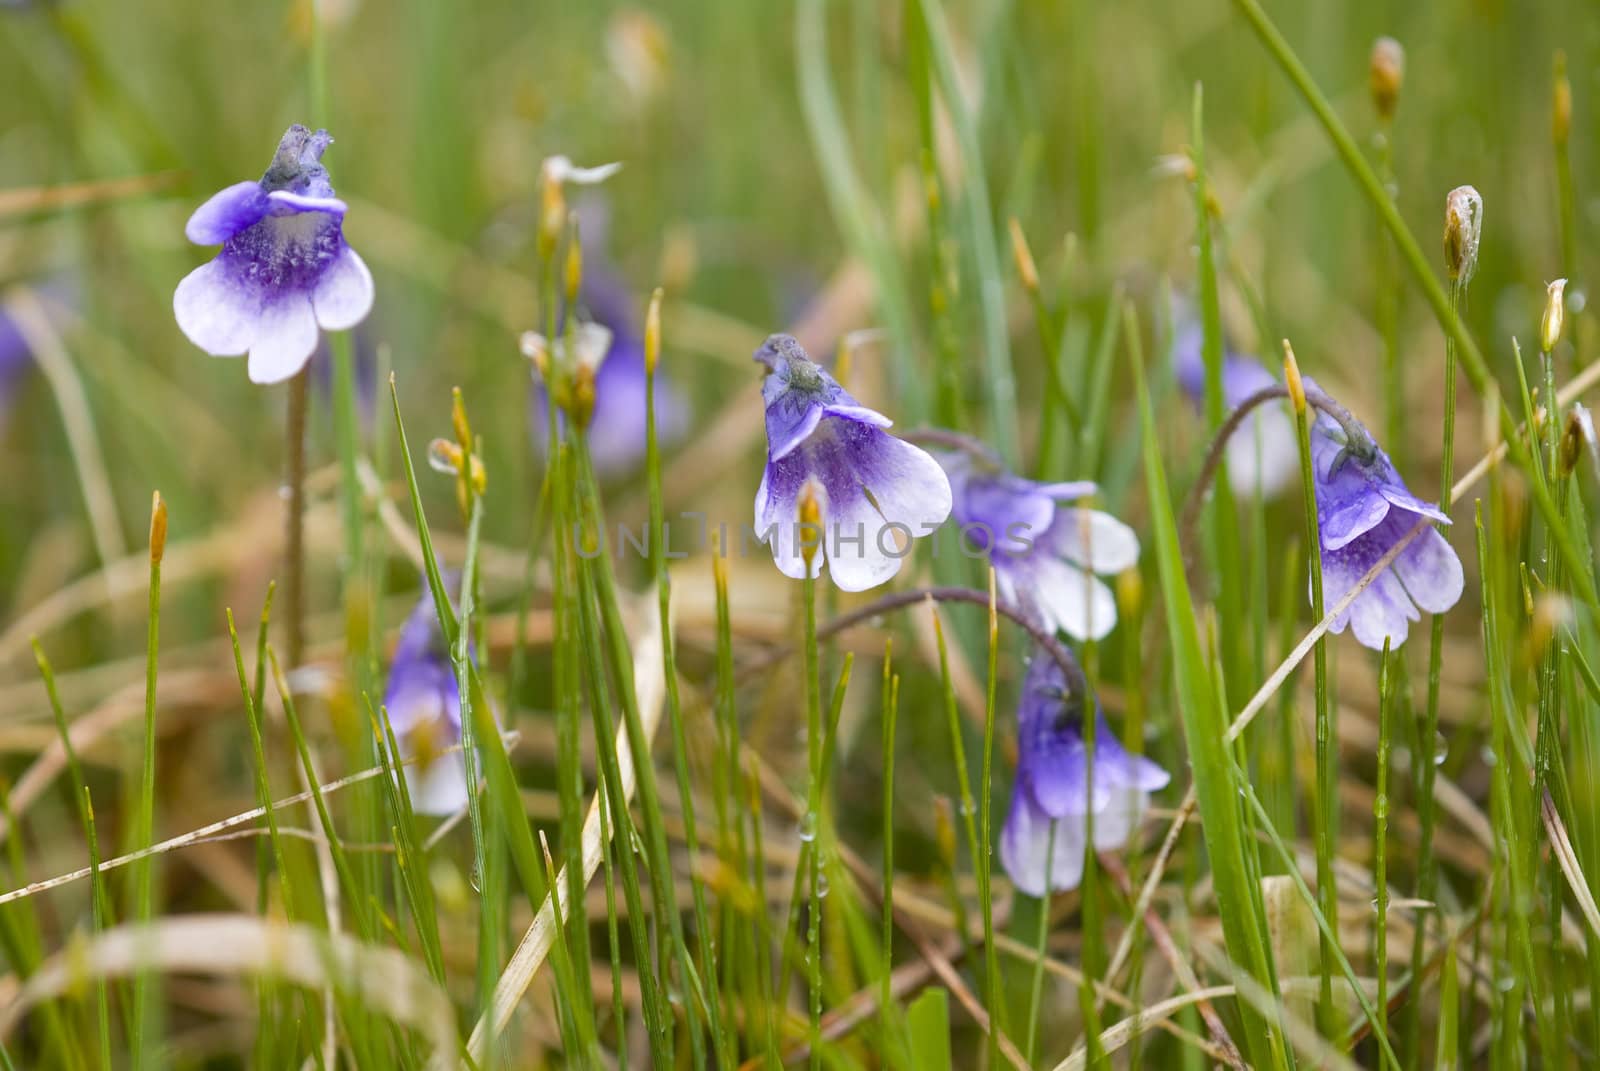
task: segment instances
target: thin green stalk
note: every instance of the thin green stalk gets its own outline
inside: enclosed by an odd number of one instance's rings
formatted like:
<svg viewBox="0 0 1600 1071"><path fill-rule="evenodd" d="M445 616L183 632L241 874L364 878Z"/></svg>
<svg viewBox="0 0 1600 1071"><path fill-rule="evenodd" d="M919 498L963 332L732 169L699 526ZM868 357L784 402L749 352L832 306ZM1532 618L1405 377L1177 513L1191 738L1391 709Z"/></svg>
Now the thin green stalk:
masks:
<svg viewBox="0 0 1600 1071"><path fill-rule="evenodd" d="M150 534L149 581L142 779L132 839L135 849L144 849L153 845L156 783L156 708L159 636L161 569L167 531L167 508L158 492L153 495ZM149 1058L152 1032L158 1033L156 1019L160 1011L151 1007L151 971L142 964L135 975L131 1019L133 1067L143 1068ZM137 925L148 925L153 915L153 858L146 856L133 863L131 878L134 890L133 922Z"/></svg>
<svg viewBox="0 0 1600 1071"><path fill-rule="evenodd" d="M596 809L600 821L604 888L607 913L607 933L612 985L612 1013L618 1041L616 1048L618 1071L627 1071L626 1005L623 992L620 931L613 858L615 849L607 806L601 798ZM597 785L597 792L604 796L604 783ZM579 899L570 899L570 903L581 903Z"/></svg>
<svg viewBox="0 0 1600 1071"><path fill-rule="evenodd" d="M659 310L661 290L654 294L646 330L646 460L649 501L651 567L656 579L658 612L661 630L666 709L674 746L674 764L687 852L692 860L699 856L699 843L691 782L688 748L679 694L675 644L670 615L671 580L665 563L666 541L657 421L654 401L656 371L661 345ZM689 878L696 924L700 975L706 985L708 1022L718 1066L731 1068L737 1065L732 1036L724 1025L718 989L717 951L703 886L691 869Z"/></svg>
<svg viewBox="0 0 1600 1071"><path fill-rule="evenodd" d="M1338 897L1333 866L1333 854L1338 831L1337 796L1338 760L1325 639L1319 638L1314 648L1315 740L1316 753L1315 844L1318 902L1327 918L1337 918ZM1311 583L1311 619L1320 621L1325 613L1320 534L1310 437L1310 408L1306 405L1292 351L1285 341L1286 372L1294 405L1301 475L1304 518ZM1334 939L1324 935L1320 948L1318 1026L1324 1037L1337 1037L1339 1026L1332 986L1333 959L1337 950Z"/></svg>
<svg viewBox="0 0 1600 1071"><path fill-rule="evenodd" d="M1417 849L1417 899L1431 905L1436 891L1437 874L1433 841L1437 810L1434 794L1437 765L1432 759L1439 725L1444 615L1431 616L1426 706L1419 732L1419 761L1414 763L1420 828ZM1441 509L1448 512L1451 507L1458 342L1447 334L1444 379L1444 425L1441 448ZM1411 963L1412 977L1418 977L1426 955L1426 938L1433 911L1425 908L1418 912L1412 948ZM1404 1047L1409 1057L1415 1055L1420 1033L1420 1001L1411 1001L1407 1012ZM1450 289L1450 310L1455 316L1465 293L1465 284L1458 281Z"/></svg>
<svg viewBox="0 0 1600 1071"><path fill-rule="evenodd" d="M804 645L806 689L808 772L807 809L802 819L800 835L810 848L806 855L809 902L807 922L809 1036L810 1066L815 1071L821 1068L821 1021L822 1007L820 919L821 913L820 878L820 854L816 841L819 831L823 771L822 760L823 741L822 732L819 656L815 602L815 579L811 572L809 555L802 590L804 608Z"/></svg>
<svg viewBox="0 0 1600 1071"><path fill-rule="evenodd" d="M1376 760L1376 788L1373 805L1375 826L1374 867L1376 926L1374 949L1374 971L1377 982L1376 1006L1379 1019L1377 1028L1384 1036L1388 1035L1388 918L1389 900L1387 864L1391 736L1393 729L1394 684L1389 640L1386 636L1379 664L1379 736Z"/></svg>
<svg viewBox="0 0 1600 1071"><path fill-rule="evenodd" d="M898 707L899 677L892 670L892 638L885 642L881 714L883 767L882 784L883 896L882 901L880 1018L886 1049L895 1043L895 1025L891 1018L894 1005L892 987L894 932L894 906L893 891L895 871L894 854L894 774L896 762L895 744Z"/></svg>

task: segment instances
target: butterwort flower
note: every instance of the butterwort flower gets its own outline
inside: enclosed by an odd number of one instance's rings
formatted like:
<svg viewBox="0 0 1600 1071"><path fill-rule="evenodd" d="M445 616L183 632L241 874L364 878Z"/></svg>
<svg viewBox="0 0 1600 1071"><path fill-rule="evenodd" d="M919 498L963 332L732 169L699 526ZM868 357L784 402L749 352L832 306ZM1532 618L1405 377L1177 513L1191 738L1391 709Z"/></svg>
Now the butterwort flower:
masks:
<svg viewBox="0 0 1600 1071"><path fill-rule="evenodd" d="M1075 888L1081 880L1087 841L1087 816L1092 810L1096 851L1120 849L1139 827L1151 793L1167 786L1171 776L1155 762L1125 751L1102 716L1096 715L1091 799L1089 753L1082 734L1084 696L1069 694L1061 667L1044 652L1037 652L1027 672L1018 709L1018 768L1001 841L1001 862L1016 888L1034 897Z"/></svg>
<svg viewBox="0 0 1600 1071"><path fill-rule="evenodd" d="M646 450L646 380L644 347L632 301L624 284L602 262L586 266L579 301L588 318L584 326L593 325L608 330L609 338L594 370L594 405L588 429L591 458L598 475L605 478L626 476L642 464ZM654 404L659 442L666 444L680 438L687 427L689 410L683 396L657 366ZM535 449L543 451L547 442L548 414L545 384L536 376L530 414Z"/></svg>
<svg viewBox="0 0 1600 1071"><path fill-rule="evenodd" d="M1353 417L1348 428L1326 412L1319 412L1310 434L1318 515L1325 605L1334 605L1421 519L1450 524L1447 514L1411 494L1390 460ZM1361 645L1381 651L1386 637L1396 649L1407 639L1409 622L1420 620L1420 610L1436 614L1449 610L1463 594L1464 578L1460 559L1445 538L1430 524L1330 626L1338 634L1350 626Z"/></svg>
<svg viewBox="0 0 1600 1071"><path fill-rule="evenodd" d="M418 761L405 765L405 778L415 813L441 815L457 812L468 804L463 751L444 752L462 742L460 693L431 595L425 592L403 626L396 646L385 695L385 707L402 759Z"/></svg>
<svg viewBox="0 0 1600 1071"><path fill-rule="evenodd" d="M1094 482L1039 483L1007 472L996 458L965 450L937 455L949 478L953 500L952 514L968 542L986 552L993 567L999 596L1051 631L1061 630L1080 640L1101 639L1111 631L1117 620L1116 602L1109 588L1094 574L1113 575L1136 565L1139 553L1138 537L1128 526L1105 512L1067 504L1095 492Z"/></svg>
<svg viewBox="0 0 1600 1071"><path fill-rule="evenodd" d="M2 430L16 394L27 372L32 368L33 360L31 350L19 326L7 308L0 304L0 430Z"/></svg>
<svg viewBox="0 0 1600 1071"><path fill-rule="evenodd" d="M313 132L297 123L284 134L270 166L259 182L243 181L218 192L193 213L185 229L194 244L223 246L216 258L190 273L178 286L173 300L177 323L193 343L215 357L248 354L248 375L254 383L274 383L290 378L303 368L317 346L320 330L347 330L365 318L373 302L373 282L369 269L344 239L341 226L348 206L336 197L321 158L332 139L324 129Z"/></svg>
<svg viewBox="0 0 1600 1071"><path fill-rule="evenodd" d="M1270 402L1254 409L1226 445L1226 460L1230 486L1237 495L1271 498L1292 483L1298 475L1298 448L1295 429L1285 402ZM1180 389L1199 410L1205 403L1205 368L1203 354L1203 328L1187 303L1173 300L1173 320L1176 328L1173 349L1174 374ZM1254 359L1229 352L1224 354L1221 379L1224 406L1231 410L1262 389L1279 385L1278 380Z"/></svg>
<svg viewBox="0 0 1600 1071"><path fill-rule="evenodd" d="M810 576L819 575L826 560L835 584L844 591L862 591L886 582L897 573L914 537L934 531L951 514L951 486L942 468L928 453L885 432L893 421L860 403L808 356L793 336L772 334L753 356L769 370L763 386L768 458L754 504L755 528L772 549L776 565L786 576L803 579L810 561ZM805 530L796 517L800 493L808 482L819 497L820 525L817 532Z"/></svg>

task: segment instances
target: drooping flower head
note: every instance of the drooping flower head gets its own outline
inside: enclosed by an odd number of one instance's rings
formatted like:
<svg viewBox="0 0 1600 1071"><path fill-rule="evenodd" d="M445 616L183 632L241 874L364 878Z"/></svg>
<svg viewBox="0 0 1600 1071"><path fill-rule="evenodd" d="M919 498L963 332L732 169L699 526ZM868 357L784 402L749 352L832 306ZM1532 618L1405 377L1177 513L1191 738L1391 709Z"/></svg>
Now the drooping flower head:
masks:
<svg viewBox="0 0 1600 1071"><path fill-rule="evenodd" d="M597 258L586 263L579 303L587 317L579 332L592 325L606 330L607 336L593 335L595 341L604 340L596 359L593 382L594 403L588 430L590 454L597 473L604 478L625 476L642 464L646 450L646 381L644 345L637 325L638 319L625 285ZM659 442L667 444L681 437L687 426L689 412L686 400L660 368L656 371L654 404ZM546 446L548 409L544 379L536 374L530 413L535 448L542 451ZM559 336L555 345L565 345Z"/></svg>
<svg viewBox="0 0 1600 1071"><path fill-rule="evenodd" d="M391 666L384 704L402 759L418 759L405 767L405 776L414 811L420 814L452 814L467 805L464 758L462 751L444 752L462 742L460 693L431 595L425 591L401 630Z"/></svg>
<svg viewBox="0 0 1600 1071"><path fill-rule="evenodd" d="M1080 640L1101 639L1111 631L1117 620L1116 602L1109 588L1094 574L1113 575L1135 566L1140 551L1137 536L1126 524L1101 511L1066 504L1095 493L1093 482L1040 483L1007 472L996 458L969 449L937 455L950 481L953 501L952 513L968 543L987 552L999 595L1051 631L1061 630Z"/></svg>
<svg viewBox="0 0 1600 1071"><path fill-rule="evenodd" d="M1298 449L1294 426L1285 403L1273 402L1255 408L1226 445L1226 460L1230 486L1236 495L1271 498L1289 486L1298 475ZM1205 373L1202 326L1187 302L1173 300L1174 343L1173 348L1174 375L1181 390L1199 410L1205 401ZM1262 389L1278 385L1277 379L1254 359L1229 352L1224 355L1221 379L1224 406L1231 410Z"/></svg>
<svg viewBox="0 0 1600 1071"><path fill-rule="evenodd" d="M951 486L941 466L926 452L885 432L893 421L856 401L826 370L810 360L796 338L782 334L770 336L754 355L769 371L763 386L768 454L754 509L756 531L771 546L776 564L785 576L804 578L810 557L810 575L818 576L826 561L835 584L844 591L862 591L891 580L910 551L911 539L934 531L951 512ZM804 531L796 518L801 488L809 483L820 499L820 531ZM803 543L813 540L820 553L805 555Z"/></svg>
<svg viewBox="0 0 1600 1071"><path fill-rule="evenodd" d="M1320 411L1310 434L1318 515L1325 605L1332 608L1421 519L1450 524L1447 514L1411 494L1390 460L1356 421L1349 426ZM1463 594L1464 578L1460 559L1445 538L1430 525L1422 531L1330 627L1336 634L1350 627L1362 645L1381 651L1386 637L1396 649L1407 639L1409 623L1420 619L1419 609L1436 614L1449 610Z"/></svg>
<svg viewBox="0 0 1600 1071"><path fill-rule="evenodd" d="M1061 667L1044 652L1037 652L1025 678L1018 709L1018 768L1001 842L1001 862L1017 889L1035 897L1075 888L1081 880L1087 839L1086 816L1093 810L1094 847L1102 852L1121 848L1138 828L1151 793L1167 786L1171 776L1153 761L1125 751L1102 716L1096 715L1091 801L1089 752L1083 737L1083 696L1069 694Z"/></svg>
<svg viewBox="0 0 1600 1071"><path fill-rule="evenodd" d="M194 244L223 246L214 259L191 272L179 285L173 298L177 323L193 343L213 356L248 355L248 378L257 383L277 383L299 373L315 350L321 330L348 330L365 318L373 302L373 282L369 269L344 239L341 226L348 206L336 197L321 157L333 138L324 130L313 132L297 123L284 134L271 165L259 182L244 181L223 189L197 209L186 225L186 235Z"/></svg>

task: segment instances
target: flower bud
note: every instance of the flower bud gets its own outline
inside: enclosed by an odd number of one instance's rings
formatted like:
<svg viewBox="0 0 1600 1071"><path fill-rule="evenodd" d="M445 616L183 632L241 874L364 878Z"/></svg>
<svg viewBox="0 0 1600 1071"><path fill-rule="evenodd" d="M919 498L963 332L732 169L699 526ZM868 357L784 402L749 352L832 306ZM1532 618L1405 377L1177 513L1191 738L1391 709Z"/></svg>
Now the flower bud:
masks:
<svg viewBox="0 0 1600 1071"><path fill-rule="evenodd" d="M466 414L462 392L459 387L453 387L452 392L452 425L456 440L464 449L469 449L473 442L473 438L469 422Z"/></svg>
<svg viewBox="0 0 1600 1071"><path fill-rule="evenodd" d="M1369 63L1369 85L1375 109L1379 117L1386 122L1393 117L1404 78L1404 49L1398 41L1391 37L1378 37L1373 46Z"/></svg>
<svg viewBox="0 0 1600 1071"><path fill-rule="evenodd" d="M149 543L150 558L152 565L159 566L163 560L168 524L167 508L159 492L153 491Z"/></svg>
<svg viewBox="0 0 1600 1071"><path fill-rule="evenodd" d="M1564 148L1568 141L1570 133L1572 106L1572 96L1571 85L1567 75L1565 53L1558 51L1556 55L1556 65L1552 104L1552 135L1554 144L1559 148Z"/></svg>
<svg viewBox="0 0 1600 1071"><path fill-rule="evenodd" d="M1546 305L1544 311L1541 326L1541 347L1543 352L1547 354L1551 352L1561 337L1564 315L1564 291L1567 281L1564 277L1548 284Z"/></svg>
<svg viewBox="0 0 1600 1071"><path fill-rule="evenodd" d="M654 374L659 362L661 347L661 306L663 298L663 288L657 287L652 294L646 315L644 339L645 363L647 373Z"/></svg>
<svg viewBox="0 0 1600 1071"><path fill-rule="evenodd" d="M572 212L569 217L569 228L564 269L564 282L568 310L575 308L581 288L583 273L583 257L577 212Z"/></svg>
<svg viewBox="0 0 1600 1071"><path fill-rule="evenodd" d="M1481 196L1472 186L1464 185L1452 190L1447 196L1444 242L1447 268L1451 280L1463 288L1469 283L1477 265L1481 232L1483 205Z"/></svg>
<svg viewBox="0 0 1600 1071"><path fill-rule="evenodd" d="M934 798L935 838L937 848L941 862L947 871L954 873L956 862L956 834L951 802L948 797L940 795Z"/></svg>
<svg viewBox="0 0 1600 1071"><path fill-rule="evenodd" d="M1289 341L1285 339L1282 344L1284 353L1284 378L1296 416L1306 413L1307 403L1303 383L1293 349Z"/></svg>
<svg viewBox="0 0 1600 1071"><path fill-rule="evenodd" d="M1563 431L1559 452L1559 474L1563 477L1569 476L1576 468L1586 448L1597 461L1597 468L1600 468L1600 442L1597 442L1595 429L1591 415L1584 405L1575 403L1569 411Z"/></svg>
<svg viewBox="0 0 1600 1071"><path fill-rule="evenodd" d="M1017 219L1013 216L1009 222L1009 227L1013 256L1021 282L1030 294L1037 294L1039 289L1039 279L1035 263L1025 236Z"/></svg>

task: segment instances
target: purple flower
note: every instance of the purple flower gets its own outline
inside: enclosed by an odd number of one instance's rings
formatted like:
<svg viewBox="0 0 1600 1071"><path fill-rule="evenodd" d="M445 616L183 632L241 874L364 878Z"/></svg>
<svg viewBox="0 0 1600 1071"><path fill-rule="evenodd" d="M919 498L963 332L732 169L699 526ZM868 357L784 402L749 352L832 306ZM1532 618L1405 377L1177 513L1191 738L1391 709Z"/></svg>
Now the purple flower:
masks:
<svg viewBox="0 0 1600 1071"><path fill-rule="evenodd" d="M1116 603L1110 589L1093 574L1113 575L1136 565L1139 553L1138 538L1129 527L1105 512L1062 504L1094 493L1093 482L1039 483L1002 470L997 460L962 451L938 455L950 481L954 503L952 512L968 542L986 551L993 566L999 595L1051 631L1061 630L1080 640L1104 638L1117 623Z"/></svg>
<svg viewBox="0 0 1600 1071"><path fill-rule="evenodd" d="M248 377L255 383L274 383L290 378L303 368L317 346L319 329L347 330L365 318L373 302L373 279L363 260L346 244L341 228L347 205L337 199L320 159L332 139L323 129L313 133L297 123L284 134L271 165L259 182L241 182L221 190L193 213L186 227L186 236L197 245L222 244L220 254L188 275L179 285L173 298L177 323L193 343L215 357L248 354Z"/></svg>
<svg viewBox="0 0 1600 1071"><path fill-rule="evenodd" d="M1320 412L1310 435L1320 538L1325 606L1335 605L1421 518L1449 524L1448 515L1411 494L1388 457L1358 423L1354 426L1362 441L1351 444L1351 433L1330 415ZM1460 559L1445 538L1430 524L1330 627L1336 634L1351 626L1359 643L1381 651L1386 636L1395 649L1407 639L1409 622L1421 619L1419 609L1436 614L1449 610L1463 593L1464 579Z"/></svg>
<svg viewBox="0 0 1600 1071"><path fill-rule="evenodd" d="M607 478L626 476L643 462L646 451L646 401L647 389L643 341L638 332L636 315L626 288L603 264L586 264L580 300L591 321L610 330L610 345L595 371L595 401L588 432L590 452L597 474ZM655 409L658 437L662 445L678 439L687 428L689 412L686 401L658 367L655 385ZM537 380L529 412L535 448L542 451L546 445L548 408L545 389Z"/></svg>
<svg viewBox="0 0 1600 1071"><path fill-rule="evenodd" d="M6 309L0 305L0 429L2 429L16 390L33 363L31 351L19 327Z"/></svg>
<svg viewBox="0 0 1600 1071"><path fill-rule="evenodd" d="M826 558L835 584L844 591L862 591L884 583L897 574L914 537L934 531L951 512L951 488L945 473L929 454L884 432L892 421L857 402L788 335L772 335L754 355L770 371L762 387L769 455L754 504L755 527L762 540L770 544L779 570L794 579L806 576L804 549L812 549L811 576L819 575ZM821 532L804 532L796 514L802 488L809 483L819 498Z"/></svg>
<svg viewBox="0 0 1600 1071"><path fill-rule="evenodd" d="M462 743L460 694L431 596L425 592L401 629L391 666L384 704L402 758L419 760L405 767L405 776L414 811L421 814L448 815L466 806L467 798L463 751L443 752Z"/></svg>
<svg viewBox="0 0 1600 1071"><path fill-rule="evenodd" d="M1298 450L1294 425L1284 402L1265 403L1249 414L1226 446L1226 459L1230 486L1237 495L1270 498L1291 484L1298 474ZM1187 302L1173 300L1173 319L1176 334L1173 345L1174 373L1181 391L1199 408L1204 405L1205 379L1202 326ZM1229 410L1265 388L1279 385L1273 375L1253 359L1228 352L1224 357L1222 368L1223 403Z"/></svg>
<svg viewBox="0 0 1600 1071"><path fill-rule="evenodd" d="M1124 751L1103 717L1097 714L1094 746L1092 807L1088 791L1089 773L1088 750L1082 736L1082 696L1069 695L1060 666L1044 652L1037 652L1026 675L1018 710L1018 768L1001 843L1001 862L1017 889L1035 897L1075 888L1081 880L1086 846L1086 815L1094 811L1094 848L1105 851L1121 848L1139 827L1150 793L1166 786L1171 776L1154 762Z"/></svg>

